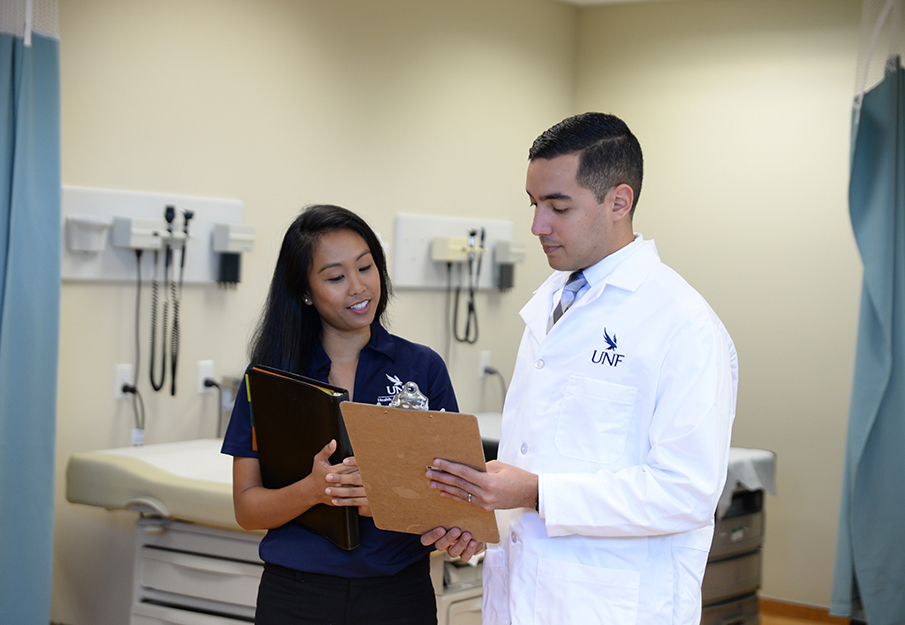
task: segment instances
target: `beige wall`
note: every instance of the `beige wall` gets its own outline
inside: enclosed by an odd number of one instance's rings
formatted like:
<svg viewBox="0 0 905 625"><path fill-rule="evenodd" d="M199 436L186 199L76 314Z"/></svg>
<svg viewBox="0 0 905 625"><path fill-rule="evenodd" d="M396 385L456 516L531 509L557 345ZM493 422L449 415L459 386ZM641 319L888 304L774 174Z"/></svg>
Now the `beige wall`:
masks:
<svg viewBox="0 0 905 625"><path fill-rule="evenodd" d="M144 294L141 386L147 408L146 443L167 442L215 435L215 397L195 394L197 360L213 359L218 375L238 375L244 370L246 338L262 303L283 231L305 203L334 202L359 212L392 244L394 215L399 212L487 217L515 221L518 241L531 243L524 179L527 149L537 132L573 111L576 9L546 0L398 0L393 2L296 0L177 0L153 3L84 0L60 3L63 184L241 199L246 222L257 228L256 250L243 258L243 281L236 291L187 285L182 310L181 370L177 397L151 392L147 379L149 302ZM64 475L66 460L75 451L127 446L133 418L129 402L112 399L114 365L133 362L134 288L129 284L64 284L62 289L57 500L53 617L71 625L126 622L131 588L132 514L66 503ZM547 269L533 245L531 259L517 269L517 287L507 294L479 295L481 339L475 346L452 346L450 368L463 411L500 410L502 400L498 381L477 379L478 350L487 350L508 379L521 330L516 313ZM401 290L391 308L391 330L444 351L443 296ZM541 40L527 34L545 32Z"/></svg>
<svg viewBox="0 0 905 625"><path fill-rule="evenodd" d="M116 2L107 0L60 3L63 184L241 199L258 237L256 251L243 258L243 283L234 291L186 286L178 397L153 393L144 381L148 443L214 436L215 398L194 393L197 360L212 359L218 375L236 374L244 368L247 333L259 310L283 230L304 203L334 202L358 211L391 243L396 212L477 216L512 220L529 253L511 293L480 295L481 340L474 346L452 346L449 363L463 411L499 410L501 399L497 381L476 379L477 351L487 349L508 380L521 330L516 312L549 270L528 230L530 211L523 192L526 149L536 134L572 112L594 108L616 112L632 125L645 147L648 173L635 228L657 241L663 258L703 292L727 324L739 347L742 376L734 444L772 449L779 453L779 496L769 498L764 595L822 606L828 602L861 270L846 213L849 112L858 16L858 0L695 0L580 9L548 0L418 0L321 2L314 0ZM65 502L65 464L72 452L129 445L131 407L111 397L114 364L133 362L134 289L128 284L64 284L62 290L53 619L73 625L127 622L134 513L101 510ZM445 351L442 295L401 290L391 309L392 330ZM147 374L147 311L143 311L143 377Z"/></svg>

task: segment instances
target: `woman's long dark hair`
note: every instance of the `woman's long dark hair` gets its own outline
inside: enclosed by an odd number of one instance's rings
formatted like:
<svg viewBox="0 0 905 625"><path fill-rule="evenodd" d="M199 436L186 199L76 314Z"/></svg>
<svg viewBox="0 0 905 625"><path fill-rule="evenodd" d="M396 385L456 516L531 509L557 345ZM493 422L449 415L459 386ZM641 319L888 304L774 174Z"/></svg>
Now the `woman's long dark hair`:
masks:
<svg viewBox="0 0 905 625"><path fill-rule="evenodd" d="M322 235L339 230L348 230L359 234L367 244L380 277L381 294L375 310L375 319L382 322L392 290L383 248L376 234L361 217L344 208L331 205L313 205L305 208L289 227L284 237L263 311L249 345L249 355L252 363L304 374L309 366L316 339L321 333L321 319L315 307L304 303L305 294L309 292L309 271L316 246Z"/></svg>

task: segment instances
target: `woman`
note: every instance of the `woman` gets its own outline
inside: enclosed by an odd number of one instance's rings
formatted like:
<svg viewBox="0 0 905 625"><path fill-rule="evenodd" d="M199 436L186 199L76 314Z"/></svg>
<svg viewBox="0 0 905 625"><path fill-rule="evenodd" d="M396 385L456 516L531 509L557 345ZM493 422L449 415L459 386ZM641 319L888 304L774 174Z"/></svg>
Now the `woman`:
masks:
<svg viewBox="0 0 905 625"><path fill-rule="evenodd" d="M221 451L234 456L233 491L237 522L245 529L268 529L259 549L265 566L259 590L256 617L257 625L312 623L392 623L419 625L436 622L436 604L429 574L429 552L418 536L380 530L374 525L353 457L333 467L328 462L337 442L332 441L312 459L311 475L281 490L263 488L257 454L253 449L248 402L244 386L239 392ZM410 380L416 382L434 410L457 411L456 399L445 364L436 352L388 333L381 324L391 291L383 248L371 228L356 214L337 206L312 206L304 210L285 233L263 313L250 345L251 364L280 368L347 389L353 402L387 405L401 385ZM316 504L359 507L360 545L349 552L291 521Z"/></svg>

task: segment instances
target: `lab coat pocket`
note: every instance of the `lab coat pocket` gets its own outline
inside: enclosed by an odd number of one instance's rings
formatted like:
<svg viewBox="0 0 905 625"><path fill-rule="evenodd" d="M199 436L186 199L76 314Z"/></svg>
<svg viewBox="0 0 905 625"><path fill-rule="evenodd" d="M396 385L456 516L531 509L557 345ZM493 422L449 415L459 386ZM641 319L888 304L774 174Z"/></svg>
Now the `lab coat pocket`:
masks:
<svg viewBox="0 0 905 625"><path fill-rule="evenodd" d="M572 376L568 380L557 425L555 440L558 450L565 456L598 463L612 463L623 455L628 431L633 414L637 393L636 388L601 380Z"/></svg>
<svg viewBox="0 0 905 625"><path fill-rule="evenodd" d="M497 547L498 548L488 548L484 556L482 571L484 590L482 601L482 618L484 624L510 624L508 573L505 549Z"/></svg>
<svg viewBox="0 0 905 625"><path fill-rule="evenodd" d="M626 624L635 623L639 596L640 575L637 571L602 568L554 560L540 559L538 563L538 579L534 611L536 625L571 623L613 623Z"/></svg>
<svg viewBox="0 0 905 625"><path fill-rule="evenodd" d="M702 602L701 588L709 554L709 550L704 550L691 547L673 546L673 560L676 564L676 604L674 608L674 613L678 622L697 622L700 618Z"/></svg>

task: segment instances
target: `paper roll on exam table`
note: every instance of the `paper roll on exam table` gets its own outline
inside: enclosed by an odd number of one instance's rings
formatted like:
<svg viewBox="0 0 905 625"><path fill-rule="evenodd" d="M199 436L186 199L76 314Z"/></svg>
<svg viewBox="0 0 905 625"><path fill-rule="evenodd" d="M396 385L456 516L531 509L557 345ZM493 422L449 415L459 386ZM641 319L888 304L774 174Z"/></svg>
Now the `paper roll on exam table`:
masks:
<svg viewBox="0 0 905 625"><path fill-rule="evenodd" d="M67 467L67 499L71 502L103 507L112 510L131 510L154 517L181 520L210 526L235 530L241 529L235 521L232 497L232 457L219 453L223 440L215 439L197 440L76 453L71 457Z"/></svg>

